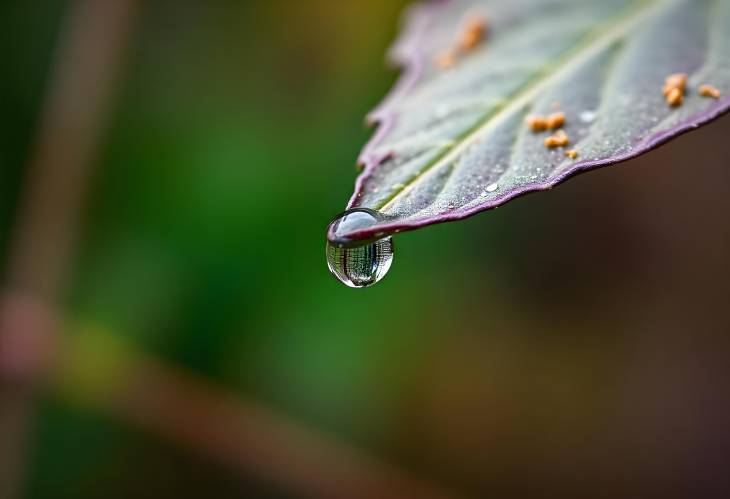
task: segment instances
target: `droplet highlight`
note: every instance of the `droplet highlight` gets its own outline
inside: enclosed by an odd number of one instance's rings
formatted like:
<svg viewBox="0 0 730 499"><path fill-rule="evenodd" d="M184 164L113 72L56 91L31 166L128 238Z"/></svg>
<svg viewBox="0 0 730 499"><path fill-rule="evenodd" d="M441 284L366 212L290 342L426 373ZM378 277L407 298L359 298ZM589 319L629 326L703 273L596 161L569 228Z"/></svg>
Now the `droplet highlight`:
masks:
<svg viewBox="0 0 730 499"><path fill-rule="evenodd" d="M328 232L329 236L326 247L326 255L329 271L341 282L349 287L356 288L362 288L374 285L384 277L390 269L393 258L393 242L390 236L380 239L368 241L358 245L358 241L351 240L348 235L359 230L363 230L374 225L383 220L383 216L376 211L363 208L357 208L343 213L330 224Z"/></svg>

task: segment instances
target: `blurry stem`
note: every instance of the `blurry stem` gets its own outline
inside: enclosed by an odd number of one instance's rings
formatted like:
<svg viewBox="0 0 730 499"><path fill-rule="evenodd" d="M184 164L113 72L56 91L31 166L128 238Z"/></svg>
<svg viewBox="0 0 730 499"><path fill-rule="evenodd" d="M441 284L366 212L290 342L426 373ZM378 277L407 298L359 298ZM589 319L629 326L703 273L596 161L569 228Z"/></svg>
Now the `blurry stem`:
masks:
<svg viewBox="0 0 730 499"><path fill-rule="evenodd" d="M32 416L33 401L45 367L53 350L56 308L65 287L84 192L101 136L108 120L110 103L139 0L77 0L72 2L63 27L34 146L31 151L6 268L6 279L0 305L0 468L4 477L0 482L0 499L18 496L21 476L21 464L25 458L26 428Z"/></svg>
<svg viewBox="0 0 730 499"><path fill-rule="evenodd" d="M295 497L344 498L400 498L445 499L454 496L440 487L337 441L314 429L306 427L250 401L241 399L192 374L148 356L125 343L115 334L94 329L81 329L66 337L60 351L57 379L61 395L73 402L100 409L112 416L143 429L237 474L254 475Z"/></svg>

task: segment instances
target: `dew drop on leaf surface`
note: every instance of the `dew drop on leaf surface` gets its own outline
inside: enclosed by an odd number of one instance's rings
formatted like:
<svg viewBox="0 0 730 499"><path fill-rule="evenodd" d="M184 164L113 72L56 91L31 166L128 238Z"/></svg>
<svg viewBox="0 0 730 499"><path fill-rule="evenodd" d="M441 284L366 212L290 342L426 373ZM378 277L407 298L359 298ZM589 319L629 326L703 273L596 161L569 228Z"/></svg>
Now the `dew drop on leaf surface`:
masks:
<svg viewBox="0 0 730 499"><path fill-rule="evenodd" d="M346 236L351 232L367 228L381 221L382 217L378 212L362 208L358 208L341 213L330 225L330 233L334 235L334 241L328 240L326 248L327 265L330 271L341 283L353 288L361 288L370 286L380 281L389 271L393 258L393 246L392 237L388 237L356 246L348 246Z"/></svg>

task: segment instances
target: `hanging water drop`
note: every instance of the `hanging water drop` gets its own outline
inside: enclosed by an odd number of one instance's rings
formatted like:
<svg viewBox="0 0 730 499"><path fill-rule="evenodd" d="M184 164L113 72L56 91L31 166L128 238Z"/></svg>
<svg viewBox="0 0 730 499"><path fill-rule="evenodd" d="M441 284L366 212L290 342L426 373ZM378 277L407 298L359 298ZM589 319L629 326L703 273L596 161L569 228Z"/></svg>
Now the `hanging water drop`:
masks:
<svg viewBox="0 0 730 499"><path fill-rule="evenodd" d="M383 220L382 215L375 211L363 208L358 208L344 212L330 224L326 249L327 264L330 271L338 280L349 287L358 288L368 287L380 281L388 272L392 263L393 255L393 247L392 236L376 240L365 241L364 244L356 245L358 241L353 241L348 238L349 234L372 226Z"/></svg>

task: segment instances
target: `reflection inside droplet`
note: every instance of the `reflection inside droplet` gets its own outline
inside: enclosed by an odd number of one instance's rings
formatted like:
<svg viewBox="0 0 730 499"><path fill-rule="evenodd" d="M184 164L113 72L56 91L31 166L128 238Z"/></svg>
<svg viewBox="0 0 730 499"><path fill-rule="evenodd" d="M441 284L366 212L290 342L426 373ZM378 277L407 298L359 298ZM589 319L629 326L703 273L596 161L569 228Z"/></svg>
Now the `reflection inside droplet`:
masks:
<svg viewBox="0 0 730 499"><path fill-rule="evenodd" d="M392 236L373 241L368 241L360 245L353 245L356 241L349 240L348 235L356 231L365 229L374 225L382 220L382 216L373 210L358 208L344 213L337 217L330 225L329 230L330 238L327 242L326 253L328 267L331 273L341 282L349 287L358 288L371 286L381 280L389 271L393 258L393 247Z"/></svg>
<svg viewBox="0 0 730 499"><path fill-rule="evenodd" d="M354 288L368 287L380 281L389 271L393 258L393 248L392 237L388 237L363 246L351 248L339 247L331 243L327 242L327 261L329 270L339 281L348 286Z"/></svg>

